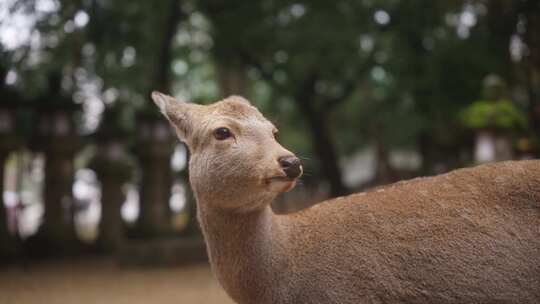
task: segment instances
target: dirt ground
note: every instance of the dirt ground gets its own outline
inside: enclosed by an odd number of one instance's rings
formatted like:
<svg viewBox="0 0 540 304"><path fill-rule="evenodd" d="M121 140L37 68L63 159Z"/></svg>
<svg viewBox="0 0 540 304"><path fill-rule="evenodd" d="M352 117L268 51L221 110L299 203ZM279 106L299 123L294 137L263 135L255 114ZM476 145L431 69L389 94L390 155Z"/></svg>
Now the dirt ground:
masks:
<svg viewBox="0 0 540 304"><path fill-rule="evenodd" d="M158 303L163 304L173 303L202 304L230 304L235 303L228 298L211 273L209 266L205 264L166 268L123 268L116 265L112 260L82 260L72 261L41 262L23 266L9 266L0 268L0 304L107 304L111 303L118 304Z"/></svg>

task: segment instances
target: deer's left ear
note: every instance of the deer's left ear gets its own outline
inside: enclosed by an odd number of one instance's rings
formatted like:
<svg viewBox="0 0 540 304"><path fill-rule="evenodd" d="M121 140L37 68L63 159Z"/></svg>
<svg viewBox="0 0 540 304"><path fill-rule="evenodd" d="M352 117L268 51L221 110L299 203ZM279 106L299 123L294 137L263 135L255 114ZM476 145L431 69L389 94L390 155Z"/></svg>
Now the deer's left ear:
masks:
<svg viewBox="0 0 540 304"><path fill-rule="evenodd" d="M159 108L161 112L170 122L175 129L178 136L180 140L185 142L188 136L191 132L191 122L189 112L190 109L188 104L180 102L173 97L167 95L156 91L151 94L153 100Z"/></svg>

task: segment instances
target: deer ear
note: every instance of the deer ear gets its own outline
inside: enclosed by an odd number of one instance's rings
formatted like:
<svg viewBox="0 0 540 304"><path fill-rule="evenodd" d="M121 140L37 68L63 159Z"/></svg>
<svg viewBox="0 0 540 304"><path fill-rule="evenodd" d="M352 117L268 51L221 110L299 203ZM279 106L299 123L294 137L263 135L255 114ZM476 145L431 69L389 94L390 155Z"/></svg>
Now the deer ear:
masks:
<svg viewBox="0 0 540 304"><path fill-rule="evenodd" d="M188 110L189 105L178 101L173 97L167 95L156 91L151 94L152 99L156 104L159 108L161 112L169 121L175 129L178 136L181 141L186 141L186 139L191 130Z"/></svg>

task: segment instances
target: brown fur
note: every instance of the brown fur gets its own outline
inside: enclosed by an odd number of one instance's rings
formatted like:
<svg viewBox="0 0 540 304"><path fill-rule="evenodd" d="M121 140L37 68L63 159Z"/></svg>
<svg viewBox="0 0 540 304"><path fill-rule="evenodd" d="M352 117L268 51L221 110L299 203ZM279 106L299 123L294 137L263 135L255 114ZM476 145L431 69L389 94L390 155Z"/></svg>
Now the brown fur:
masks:
<svg viewBox="0 0 540 304"><path fill-rule="evenodd" d="M199 218L207 244L212 267L218 279L229 295L239 303L540 303L540 160L506 162L459 170L440 176L407 181L369 192L356 194L331 200L291 215L275 215L269 206L277 193L289 189L281 184L268 183L264 176L274 175L279 170L274 158L287 152L271 136L272 126L252 107L245 103L228 100L205 107L178 103L163 95L155 95L155 99L163 112L188 113L191 132L178 134L188 143L193 154L190 161L191 181L199 207ZM212 141L208 121L231 118L239 137L227 143ZM204 144L193 148L194 135Z"/></svg>

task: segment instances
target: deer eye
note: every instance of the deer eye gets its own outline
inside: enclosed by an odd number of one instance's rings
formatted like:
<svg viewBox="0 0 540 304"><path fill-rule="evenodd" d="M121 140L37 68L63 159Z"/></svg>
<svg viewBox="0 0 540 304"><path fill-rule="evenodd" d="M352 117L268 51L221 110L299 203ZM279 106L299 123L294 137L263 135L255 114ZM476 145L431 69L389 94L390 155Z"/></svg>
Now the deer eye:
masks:
<svg viewBox="0 0 540 304"><path fill-rule="evenodd" d="M216 129L215 129L213 133L214 137L218 140L224 140L229 138L232 136L232 132L227 128L225 127L221 127Z"/></svg>

